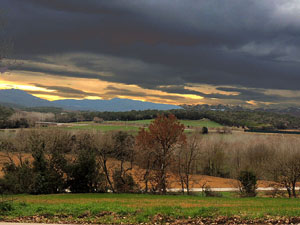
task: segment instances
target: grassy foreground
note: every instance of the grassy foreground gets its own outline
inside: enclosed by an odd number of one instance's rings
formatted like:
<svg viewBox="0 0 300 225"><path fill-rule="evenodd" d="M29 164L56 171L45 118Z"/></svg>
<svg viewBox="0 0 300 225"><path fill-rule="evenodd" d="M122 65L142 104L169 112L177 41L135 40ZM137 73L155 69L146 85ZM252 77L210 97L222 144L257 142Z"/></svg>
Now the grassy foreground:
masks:
<svg viewBox="0 0 300 225"><path fill-rule="evenodd" d="M262 218L267 216L274 217L278 216L283 217L300 217L300 199L270 198L241 198L235 197L231 194L225 193L223 197L182 196L170 196L127 194L74 194L40 195L36 196L30 195L20 195L10 196L15 199L12 204L12 207L2 207L0 216L0 220L13 221L57 222L74 222L81 223L85 222L94 223L135 223L150 222L154 220L158 215L162 218L195 218L202 217L211 218L221 216L225 216L230 217L235 216L239 216L243 218Z"/></svg>

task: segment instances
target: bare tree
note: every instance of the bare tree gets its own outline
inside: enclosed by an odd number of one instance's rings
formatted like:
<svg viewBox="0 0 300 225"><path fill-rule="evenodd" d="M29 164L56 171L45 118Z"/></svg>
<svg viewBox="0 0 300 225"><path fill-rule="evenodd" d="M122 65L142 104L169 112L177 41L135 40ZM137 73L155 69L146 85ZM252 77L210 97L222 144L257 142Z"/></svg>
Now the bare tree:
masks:
<svg viewBox="0 0 300 225"><path fill-rule="evenodd" d="M114 140L113 147L113 154L112 156L120 162L119 167L119 169L122 175L124 175L133 168L134 156L133 145L134 147L134 140L133 136L128 134L128 133L122 131L118 131L118 132L112 134L113 142ZM129 166L125 167L125 163L129 163Z"/></svg>
<svg viewBox="0 0 300 225"><path fill-rule="evenodd" d="M271 143L273 148L273 160L269 160L267 169L265 170L270 174L271 179L281 184L285 188L287 192L289 197L297 197L296 187L296 183L300 180L300 158L299 139L291 138L287 139L283 137L275 140Z"/></svg>
<svg viewBox="0 0 300 225"><path fill-rule="evenodd" d="M204 174L211 176L218 176L222 177L226 176L227 171L225 171L226 163L227 158L229 157L226 153L226 148L228 144L222 139L214 139L212 140L208 140L203 151L203 155L202 160L204 167Z"/></svg>
<svg viewBox="0 0 300 225"><path fill-rule="evenodd" d="M119 132L113 132L112 134L113 146L113 150L112 157L116 159L119 163L118 167L114 169L114 171L113 175L114 181L115 191L122 192L132 192L134 188L134 182L132 177L129 171L133 170L134 156L134 137L126 132L122 131L117 131Z"/></svg>
<svg viewBox="0 0 300 225"><path fill-rule="evenodd" d="M108 163L109 159L112 155L114 146L113 145L113 139L111 134L109 133L104 134L104 135L100 133L97 133L95 137L95 146L97 150L97 157L102 170L105 175L105 177L111 191L114 192L116 192L115 191L112 180L111 179L111 171L109 170Z"/></svg>
<svg viewBox="0 0 300 225"><path fill-rule="evenodd" d="M135 154L136 160L135 162L138 166L138 171L137 175L138 175L140 181L144 183L144 192L147 193L150 189L149 184L153 183L154 178L153 169L155 158L154 156L155 154L153 150L154 149L149 146L145 146L143 141L137 141L136 140L135 147ZM139 136L140 140L145 140L147 133L143 131L142 130L139 134ZM152 191L155 186L156 185L152 185Z"/></svg>
<svg viewBox="0 0 300 225"><path fill-rule="evenodd" d="M177 173L178 176L181 184L182 190L182 194L186 188L187 194L190 194L190 187L191 177L194 171L195 171L196 165L199 155L199 142L201 137L199 134L201 133L195 133L189 138L188 139L187 144L182 146L177 154L177 163L175 163L176 167L174 168Z"/></svg>
<svg viewBox="0 0 300 225"><path fill-rule="evenodd" d="M296 152L292 153L288 153L278 159L278 182L280 182L286 189L288 193L289 197L297 197L296 188L296 184L298 180L299 182L300 176L300 154L299 152Z"/></svg>
<svg viewBox="0 0 300 225"><path fill-rule="evenodd" d="M0 139L0 157L5 158L10 162L8 163L15 164L14 158L14 154L18 151L17 150L12 141L7 137ZM21 160L20 164L22 162Z"/></svg>

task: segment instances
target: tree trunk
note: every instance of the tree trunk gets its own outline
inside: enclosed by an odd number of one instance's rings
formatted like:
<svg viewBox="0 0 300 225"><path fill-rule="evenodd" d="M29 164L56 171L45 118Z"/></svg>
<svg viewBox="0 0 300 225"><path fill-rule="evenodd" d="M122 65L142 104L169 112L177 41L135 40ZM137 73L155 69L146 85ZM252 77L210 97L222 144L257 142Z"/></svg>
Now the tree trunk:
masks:
<svg viewBox="0 0 300 225"><path fill-rule="evenodd" d="M106 163L108 161L104 159L103 162L103 169L106 176L106 179L113 193L115 193L115 191L113 187L112 183L110 179L109 174Z"/></svg>
<svg viewBox="0 0 300 225"><path fill-rule="evenodd" d="M144 192L147 193L148 193L148 180L145 180L145 188Z"/></svg>
<svg viewBox="0 0 300 225"><path fill-rule="evenodd" d="M191 194L190 193L189 184L189 175L187 175L186 179L186 183L187 195Z"/></svg>
<svg viewBox="0 0 300 225"><path fill-rule="evenodd" d="M289 197L290 199L291 197L292 196L290 187L286 187Z"/></svg>
<svg viewBox="0 0 300 225"><path fill-rule="evenodd" d="M296 198L297 197L296 190L296 181L294 181L292 185L292 189L293 197Z"/></svg>
<svg viewBox="0 0 300 225"><path fill-rule="evenodd" d="M148 181L149 171L147 170L144 176L145 189L144 192L147 193L148 191Z"/></svg>
<svg viewBox="0 0 300 225"><path fill-rule="evenodd" d="M184 194L184 181L181 175L180 174L180 179L182 191L183 196Z"/></svg>
<svg viewBox="0 0 300 225"><path fill-rule="evenodd" d="M166 182L165 171L162 171L162 175L160 184L161 188L160 187L161 193L161 194L165 195L167 193L166 186Z"/></svg>
<svg viewBox="0 0 300 225"><path fill-rule="evenodd" d="M160 183L159 187L160 185L160 193L164 195L167 193L166 186L166 174L165 161L165 157L163 157L163 160L161 166L161 170Z"/></svg>

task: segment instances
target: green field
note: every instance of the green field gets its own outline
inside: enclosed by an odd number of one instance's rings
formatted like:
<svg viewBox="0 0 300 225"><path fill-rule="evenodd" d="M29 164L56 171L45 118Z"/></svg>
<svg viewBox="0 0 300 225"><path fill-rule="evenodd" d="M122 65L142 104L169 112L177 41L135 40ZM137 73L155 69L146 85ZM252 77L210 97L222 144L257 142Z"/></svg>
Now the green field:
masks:
<svg viewBox="0 0 300 225"><path fill-rule="evenodd" d="M116 131L120 130L125 131L138 131L139 127L127 125L118 125L100 124L87 124L89 125L75 126L77 125L65 128L68 129L85 130L97 130L105 132L108 131Z"/></svg>
<svg viewBox="0 0 300 225"><path fill-rule="evenodd" d="M140 127L145 127L149 125L153 120L138 120L136 121L106 121L102 123L86 122L74 123L74 125L66 128L66 129L87 130L99 130L104 132L109 131L122 130L124 131L137 132ZM180 120L180 122L184 124L187 128L192 128L203 127L205 126L209 128L213 128L222 127L221 125L213 121L207 120L208 119L203 119L201 120Z"/></svg>
<svg viewBox="0 0 300 225"><path fill-rule="evenodd" d="M180 122L184 124L186 126L201 127L205 127L203 126L210 128L222 127L222 125L220 125L220 124L213 121L206 119L202 119L204 120L180 120Z"/></svg>
<svg viewBox="0 0 300 225"><path fill-rule="evenodd" d="M178 120L186 126L201 127L205 126L208 127L213 128L217 127L221 127L223 126L213 121L207 119L204 119L200 120ZM125 122L123 123L134 124L148 125L154 120L138 120L136 121L131 121ZM109 121L106 123L114 123L117 121Z"/></svg>
<svg viewBox="0 0 300 225"><path fill-rule="evenodd" d="M153 221L156 215L160 215L163 218L182 218L212 217L225 216L239 216L243 218L263 218L267 216L274 217L300 217L300 199L272 198L264 198L260 197L252 198L239 198L230 193L226 193L223 197L212 197L172 195L165 196L142 194L68 194L46 195L20 195L9 197L15 199L12 204L12 207L2 207L2 216L0 213L0 219L13 221L18 218L23 218L28 221L37 216L41 218L40 222L78 222L101 223L136 223Z"/></svg>

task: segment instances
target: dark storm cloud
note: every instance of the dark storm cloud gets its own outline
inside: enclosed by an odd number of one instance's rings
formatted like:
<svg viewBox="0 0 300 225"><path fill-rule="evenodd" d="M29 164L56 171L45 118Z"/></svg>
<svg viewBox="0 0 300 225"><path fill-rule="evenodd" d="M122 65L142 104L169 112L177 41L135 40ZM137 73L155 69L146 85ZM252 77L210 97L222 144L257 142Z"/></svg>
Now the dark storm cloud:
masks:
<svg viewBox="0 0 300 225"><path fill-rule="evenodd" d="M96 5L94 0L74 1L72 0L72 4L70 1L52 0L26 0L27 5L29 3L42 7L46 9L51 9L59 11L78 13L95 14L120 14L123 12L120 10L114 9L108 5L103 4L99 1L98 6L97 3Z"/></svg>
<svg viewBox="0 0 300 225"><path fill-rule="evenodd" d="M89 73L64 70L46 67L23 66L23 70L49 73L55 75L92 78L127 84L135 84L141 87L166 91L170 93L193 94L209 98L232 99L266 101L280 101L285 97L266 95L262 89L276 89L299 90L300 77L299 73L300 69L300 19L299 15L300 3L295 0L280 1L258 0L208 0L189 1L169 0L151 0L147 1L131 0L124 1L90 0L2 0L0 6L10 12L8 16L10 26L9 30L15 40L16 57L25 58L38 58L43 55L82 53L84 55L69 59L75 66L83 70L89 70ZM239 89L239 95L206 94L182 88L189 83L215 85L220 86L225 85L243 87ZM182 85L183 87L175 89L161 89L160 85ZM102 60L86 57L89 53L100 55ZM111 76L99 75L99 71L111 72ZM102 59L106 57L110 62Z"/></svg>
<svg viewBox="0 0 300 225"><path fill-rule="evenodd" d="M30 94L37 95L41 95L54 96L58 96L64 98L84 98L88 96L85 95L72 94L61 92L57 92L59 91L53 92L38 91L32 90L27 90L26 92Z"/></svg>
<svg viewBox="0 0 300 225"><path fill-rule="evenodd" d="M45 88L49 90L54 90L54 92L33 91L27 91L33 94L43 94L59 96L68 97L82 98L90 96L99 96L99 95L95 93L85 92L84 91L68 87L62 86L51 86L43 85L35 83L32 83L33 86Z"/></svg>
<svg viewBox="0 0 300 225"><path fill-rule="evenodd" d="M266 94L264 89L252 88L251 89L247 88L241 88L221 87L217 87L216 90L227 92L229 93L225 94L217 93L212 93L208 94L198 91L187 89L182 85L174 85L176 86L158 88L160 89L158 90L164 91L169 93L190 94L201 96L205 98L211 98L223 100L233 100L250 101L252 100L260 102L274 102L291 101L295 101L299 100L299 97L287 97L280 95L270 94ZM231 93L233 92L236 94L228 94Z"/></svg>
<svg viewBox="0 0 300 225"><path fill-rule="evenodd" d="M168 77L161 76L161 73L166 74L173 74L173 83L182 83L183 81L176 70L159 64L151 64L142 62L142 61L133 59L116 57L112 57L108 55L83 54L81 55L75 54L64 57L58 56L51 60L42 58L38 59L33 58L28 61L15 65L11 66L11 69L15 70L48 74L54 76L62 76L78 78L86 78L103 80L113 82L128 84L137 84L142 87L146 88L155 89L159 85L168 85ZM53 65L57 65L54 68Z"/></svg>
<svg viewBox="0 0 300 225"><path fill-rule="evenodd" d="M117 88L111 85L109 85L106 89L105 87L106 93L104 94L109 95L121 95L137 97L138 96L144 97L148 95L145 92L133 91L126 89L121 88Z"/></svg>
<svg viewBox="0 0 300 225"><path fill-rule="evenodd" d="M165 96L160 95L145 93L147 92L134 91L126 89L121 88L117 88L113 86L110 85L105 89L106 91L104 95L105 96L117 96L122 95L122 96L141 97L146 97L163 98L171 100L180 101L185 100L185 98L180 96L168 95L163 95Z"/></svg>
<svg viewBox="0 0 300 225"><path fill-rule="evenodd" d="M298 98L288 98L283 96L272 94L266 94L264 89L252 89L238 88L218 87L217 90L219 90L229 92L237 92L240 94L236 95L223 95L223 96L218 94L214 96L214 98L227 99L237 99L246 101L250 101L252 100L262 102L276 102L292 100L296 100Z"/></svg>
<svg viewBox="0 0 300 225"><path fill-rule="evenodd" d="M186 90L184 85L173 85L169 87L158 87L159 90L170 93L186 94L190 94L202 96L206 95L202 92L201 92L187 89Z"/></svg>

